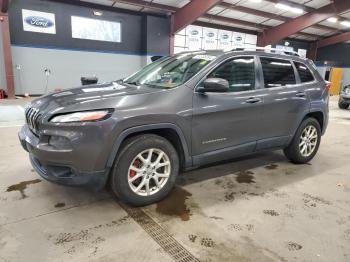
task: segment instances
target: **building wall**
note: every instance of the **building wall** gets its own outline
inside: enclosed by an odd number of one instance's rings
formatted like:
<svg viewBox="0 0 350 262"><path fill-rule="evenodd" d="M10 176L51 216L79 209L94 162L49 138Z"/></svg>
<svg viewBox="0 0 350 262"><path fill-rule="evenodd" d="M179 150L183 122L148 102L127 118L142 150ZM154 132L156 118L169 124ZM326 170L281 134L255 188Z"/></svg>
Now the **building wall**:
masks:
<svg viewBox="0 0 350 262"><path fill-rule="evenodd" d="M328 65L332 65L340 67L350 67L350 43L341 43L333 45L324 47L317 50L317 58L316 60L318 65L324 64L325 61L327 61Z"/></svg>
<svg viewBox="0 0 350 262"><path fill-rule="evenodd" d="M2 41L2 36L1 31L2 33L2 23L0 23L0 89L4 89L5 91L7 90L6 81L5 69L4 60L3 46Z"/></svg>
<svg viewBox="0 0 350 262"><path fill-rule="evenodd" d="M168 18L88 4L84 3L80 6L72 5L66 2L54 2L34 0L13 0L9 11L10 17L10 26L15 80L16 94L42 94L46 91L52 91L57 88L64 89L80 85L80 77L85 76L97 76L101 82L116 80L124 77L138 70L148 62L148 57L152 55L169 55L169 38L170 22ZM121 23L121 43L78 39L72 39L71 16L78 16L88 18L98 19ZM56 34L49 34L23 31L22 9L54 13L56 22ZM157 36L152 43L143 32L146 30ZM99 17L93 15L93 10L103 10L103 16ZM145 27L144 20L154 22L149 24L152 28ZM45 74L46 69L50 70L50 75Z"/></svg>

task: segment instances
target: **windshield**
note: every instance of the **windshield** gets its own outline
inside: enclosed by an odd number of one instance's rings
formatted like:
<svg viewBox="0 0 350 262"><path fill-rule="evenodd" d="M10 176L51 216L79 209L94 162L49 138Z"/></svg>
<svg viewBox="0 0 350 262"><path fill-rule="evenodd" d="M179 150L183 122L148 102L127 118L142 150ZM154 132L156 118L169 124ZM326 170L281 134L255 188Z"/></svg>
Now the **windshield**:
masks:
<svg viewBox="0 0 350 262"><path fill-rule="evenodd" d="M196 52L194 53L187 53L181 54L171 57L166 57L156 61L150 64L142 69L136 73L125 79L123 82L128 84L137 85L146 85L151 87L160 88L166 88L168 89L176 87L184 83L188 80L198 72L211 61L217 57L214 55L209 55L202 52Z"/></svg>

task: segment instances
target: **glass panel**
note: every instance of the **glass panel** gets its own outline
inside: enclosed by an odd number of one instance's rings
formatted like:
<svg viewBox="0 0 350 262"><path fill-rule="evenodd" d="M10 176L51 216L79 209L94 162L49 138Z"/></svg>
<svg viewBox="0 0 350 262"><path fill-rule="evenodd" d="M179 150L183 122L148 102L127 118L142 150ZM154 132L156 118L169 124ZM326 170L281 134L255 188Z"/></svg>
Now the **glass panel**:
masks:
<svg viewBox="0 0 350 262"><path fill-rule="evenodd" d="M251 90L255 89L255 70L254 57L239 57L226 62L213 71L207 78L221 78L226 79L229 83L230 88L228 92L235 92Z"/></svg>
<svg viewBox="0 0 350 262"><path fill-rule="evenodd" d="M121 42L121 24L117 22L113 22L82 17L72 16L71 19L72 33L72 37L74 38L92 40L112 42Z"/></svg>
<svg viewBox="0 0 350 262"><path fill-rule="evenodd" d="M312 74L309 69L308 69L306 65L303 64L298 62L294 62L298 72L300 79L302 83L309 82L315 81L314 80L314 78Z"/></svg>
<svg viewBox="0 0 350 262"><path fill-rule="evenodd" d="M264 78L265 86L265 88L269 88L289 85L296 84L295 76L294 71L292 64L288 61L279 59L269 58L262 58L264 57L260 58L262 66Z"/></svg>

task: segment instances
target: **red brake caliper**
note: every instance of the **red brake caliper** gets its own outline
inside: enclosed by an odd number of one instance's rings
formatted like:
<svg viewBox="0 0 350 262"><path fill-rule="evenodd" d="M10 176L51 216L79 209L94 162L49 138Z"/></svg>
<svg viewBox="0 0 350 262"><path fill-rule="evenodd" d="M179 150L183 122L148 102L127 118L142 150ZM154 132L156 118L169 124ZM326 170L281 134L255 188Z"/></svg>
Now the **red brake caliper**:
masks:
<svg viewBox="0 0 350 262"><path fill-rule="evenodd" d="M140 166L140 160L136 159L132 165L135 167L139 168ZM132 178L133 177L136 175L136 171L134 170L130 170L129 176Z"/></svg>

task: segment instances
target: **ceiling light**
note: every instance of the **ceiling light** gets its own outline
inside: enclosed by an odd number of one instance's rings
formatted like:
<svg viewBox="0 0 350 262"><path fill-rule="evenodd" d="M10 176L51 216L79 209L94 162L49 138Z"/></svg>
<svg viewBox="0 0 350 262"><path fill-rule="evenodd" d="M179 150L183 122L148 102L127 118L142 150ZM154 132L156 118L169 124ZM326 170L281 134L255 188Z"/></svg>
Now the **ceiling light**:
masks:
<svg viewBox="0 0 350 262"><path fill-rule="evenodd" d="M259 3L263 0L250 0L250 2Z"/></svg>
<svg viewBox="0 0 350 262"><path fill-rule="evenodd" d="M327 21L333 23L335 23L339 20L335 17L331 17L327 19Z"/></svg>
<svg viewBox="0 0 350 262"><path fill-rule="evenodd" d="M343 21L339 23L342 25L348 27L350 27L350 22L348 21Z"/></svg>
<svg viewBox="0 0 350 262"><path fill-rule="evenodd" d="M287 4L278 3L274 6L277 8L284 10L290 10L290 6L286 5Z"/></svg>
<svg viewBox="0 0 350 262"><path fill-rule="evenodd" d="M94 10L93 13L95 16L102 16L103 14L103 12L102 11L98 11Z"/></svg>
<svg viewBox="0 0 350 262"><path fill-rule="evenodd" d="M290 10L294 13L299 14L303 14L304 12L304 10L299 8L291 7L292 8Z"/></svg>
<svg viewBox="0 0 350 262"><path fill-rule="evenodd" d="M292 7L288 5L280 3L277 3L275 6L275 7L280 9L282 10L289 11L294 13L301 14L305 11L299 8L293 7Z"/></svg>

